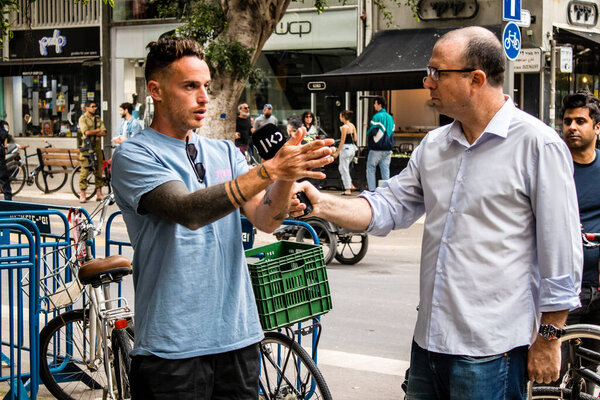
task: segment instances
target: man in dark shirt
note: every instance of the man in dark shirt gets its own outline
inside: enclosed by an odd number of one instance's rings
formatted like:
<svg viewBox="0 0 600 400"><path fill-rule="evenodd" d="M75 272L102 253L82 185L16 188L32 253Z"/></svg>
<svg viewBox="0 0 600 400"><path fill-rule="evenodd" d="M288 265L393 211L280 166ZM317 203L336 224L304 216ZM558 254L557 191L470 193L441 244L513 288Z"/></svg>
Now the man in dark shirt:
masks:
<svg viewBox="0 0 600 400"><path fill-rule="evenodd" d="M5 157L8 143L8 138L9 134L8 127L8 123L5 121L0 121L0 184L5 200L12 200L12 190L10 185L10 181Z"/></svg>
<svg viewBox="0 0 600 400"><path fill-rule="evenodd" d="M595 146L600 129L600 100L587 90L583 90L567 96L563 99L563 137L572 155L574 166L574 178L576 186L581 224L585 232L600 232L600 186L598 182L600 178L600 162L598 156L600 152ZM581 291L580 293L581 307L570 312L567 321L567 325L579 323L592 324L600 324L599 267L600 252L598 248L584 248L584 260ZM567 346L563 346L563 368L566 369L567 355ZM588 382L587 393L594 394L594 385ZM585 345L593 346L597 352L600 348L595 340Z"/></svg>
<svg viewBox="0 0 600 400"><path fill-rule="evenodd" d="M250 156L252 155L251 148L251 135L254 130L252 127L252 120L250 117L248 104L244 103L238 105L238 115L236 119L236 123L235 144L240 150L245 157L248 152Z"/></svg>

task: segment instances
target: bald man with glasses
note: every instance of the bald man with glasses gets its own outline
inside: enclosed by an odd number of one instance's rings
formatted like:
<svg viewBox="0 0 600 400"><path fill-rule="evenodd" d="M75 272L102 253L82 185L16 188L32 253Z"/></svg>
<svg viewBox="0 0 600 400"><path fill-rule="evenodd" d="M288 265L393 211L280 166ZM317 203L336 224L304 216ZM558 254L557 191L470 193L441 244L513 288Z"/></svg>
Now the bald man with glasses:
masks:
<svg viewBox="0 0 600 400"><path fill-rule="evenodd" d="M313 213L338 225L376 235L386 235L392 230L408 227L425 214L420 273L420 299L412 349L406 400L438 400L525 399L527 379L548 383L558 378L560 369L560 334L569 310L579 306L582 256L578 209L569 150L555 131L537 119L516 108L511 99L502 92L505 60L501 43L491 31L480 27L469 27L452 31L441 37L434 47L424 85L439 113L454 118L454 122L429 132L412 154L407 167L372 193L364 191L358 198L349 199L323 194L303 181L300 185L312 203Z"/></svg>

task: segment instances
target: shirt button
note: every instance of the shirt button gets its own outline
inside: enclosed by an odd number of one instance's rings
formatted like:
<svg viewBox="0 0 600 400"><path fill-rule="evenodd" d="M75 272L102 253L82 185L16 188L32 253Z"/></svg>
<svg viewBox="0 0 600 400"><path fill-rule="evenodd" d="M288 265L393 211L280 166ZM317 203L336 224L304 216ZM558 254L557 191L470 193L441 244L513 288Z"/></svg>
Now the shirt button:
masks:
<svg viewBox="0 0 600 400"><path fill-rule="evenodd" d="M441 274L443 271L444 270L440 268L436 270L438 271L437 272Z"/></svg>
<svg viewBox="0 0 600 400"><path fill-rule="evenodd" d="M443 237L442 240L443 243L447 243L448 241L449 240L445 237Z"/></svg>
<svg viewBox="0 0 600 400"><path fill-rule="evenodd" d="M457 180L457 181L462 183L463 182L463 178L461 177L460 176Z"/></svg>
<svg viewBox="0 0 600 400"><path fill-rule="evenodd" d="M471 151L472 150L468 149L467 148L466 153L471 153Z"/></svg>
<svg viewBox="0 0 600 400"><path fill-rule="evenodd" d="M452 207L449 209L450 213L455 213L456 211L457 210L453 207Z"/></svg>
<svg viewBox="0 0 600 400"><path fill-rule="evenodd" d="M439 302L434 302L433 305L437 307L438 305L439 307Z"/></svg>

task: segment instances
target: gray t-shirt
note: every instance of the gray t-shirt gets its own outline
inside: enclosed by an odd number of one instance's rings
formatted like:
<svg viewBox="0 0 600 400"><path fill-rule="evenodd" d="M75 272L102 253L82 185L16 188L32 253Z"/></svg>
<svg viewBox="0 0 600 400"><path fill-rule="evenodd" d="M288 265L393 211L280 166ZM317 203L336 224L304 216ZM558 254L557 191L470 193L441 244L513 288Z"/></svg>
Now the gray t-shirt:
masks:
<svg viewBox="0 0 600 400"><path fill-rule="evenodd" d="M265 125L269 123L276 125L278 124L278 122L277 118L272 115L268 118L266 118L263 114L255 119L254 126L253 126L255 130L256 130Z"/></svg>
<svg viewBox="0 0 600 400"><path fill-rule="evenodd" d="M133 257L135 297L135 343L133 355L154 355L165 358L177 359L225 352L242 348L262 340L263 334L259 321L242 245L240 214L238 210L202 228L191 230L152 215L139 213L139 201L142 196L163 183L175 180L184 182L190 192L225 182L243 174L248 170L246 161L231 141L211 139L193 134L190 142L195 144L199 153L195 162L203 162L206 172L204 183L199 183L186 154L185 142L162 134L152 129L147 128L117 148L113 157L112 180L117 203L121 210L135 252Z"/></svg>

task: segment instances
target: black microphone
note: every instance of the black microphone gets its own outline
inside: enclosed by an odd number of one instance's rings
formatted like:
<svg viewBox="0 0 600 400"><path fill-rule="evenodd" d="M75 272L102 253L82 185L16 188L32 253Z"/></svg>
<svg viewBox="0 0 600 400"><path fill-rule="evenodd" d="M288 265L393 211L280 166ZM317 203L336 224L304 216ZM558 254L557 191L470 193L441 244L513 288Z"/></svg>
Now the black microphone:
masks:
<svg viewBox="0 0 600 400"><path fill-rule="evenodd" d="M252 141L261 158L267 160L272 159L285 143L288 140L285 135L281 132L277 126L271 123L268 123L255 130L252 136ZM312 205L308 198L304 192L297 192L296 196L300 202L305 204L306 208L304 211L303 216L310 214L313 210Z"/></svg>

